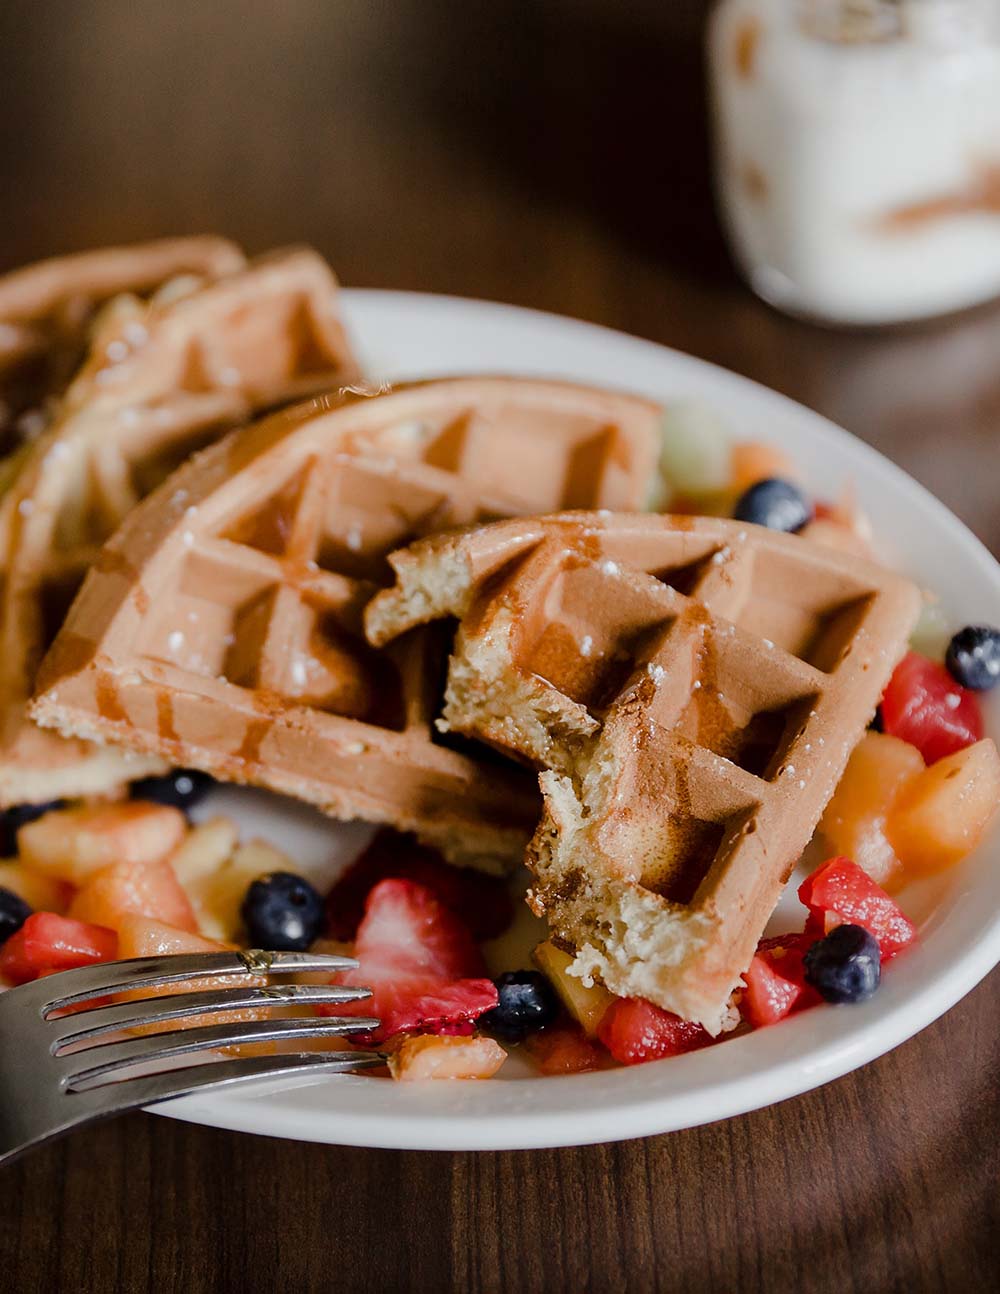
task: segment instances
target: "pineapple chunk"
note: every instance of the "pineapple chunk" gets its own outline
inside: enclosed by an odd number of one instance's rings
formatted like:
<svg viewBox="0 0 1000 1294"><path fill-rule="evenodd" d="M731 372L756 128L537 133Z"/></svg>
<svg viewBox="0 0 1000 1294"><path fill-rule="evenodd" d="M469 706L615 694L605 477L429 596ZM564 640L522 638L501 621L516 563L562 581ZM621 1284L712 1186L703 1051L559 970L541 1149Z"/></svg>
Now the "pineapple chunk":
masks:
<svg viewBox="0 0 1000 1294"><path fill-rule="evenodd" d="M987 738L935 762L909 784L890 814L887 825L888 838L907 870L917 873L930 873L947 868L962 859L978 845L1000 806L1000 757L992 740Z"/></svg>
<svg viewBox="0 0 1000 1294"><path fill-rule="evenodd" d="M247 890L252 881L263 875L277 871L294 871L295 867L290 859L278 849L262 840L251 840L237 848L227 862L210 876L206 877L202 894L203 906L199 912L201 929L210 938L240 942L243 934L243 925L240 910Z"/></svg>
<svg viewBox="0 0 1000 1294"><path fill-rule="evenodd" d="M44 911L65 915L73 888L64 882L28 869L18 861L2 861L0 865L0 887L20 896L34 911Z"/></svg>
<svg viewBox="0 0 1000 1294"><path fill-rule="evenodd" d="M78 886L98 870L119 862L139 863L160 861L172 854L186 834L187 824L183 813L172 807L137 801L127 801L121 803L99 804L52 811L25 825L18 831L18 843L21 860L27 868Z"/></svg>
<svg viewBox="0 0 1000 1294"><path fill-rule="evenodd" d="M207 895L219 871L224 868L238 843L238 828L230 818L218 816L196 826L190 831L171 858L171 865L195 912L199 930L211 937L223 939L213 919Z"/></svg>
<svg viewBox="0 0 1000 1294"><path fill-rule="evenodd" d="M171 863L179 881L186 886L213 874L228 860L238 844L238 829L233 820L223 816L217 816L192 828L171 858Z"/></svg>
<svg viewBox="0 0 1000 1294"><path fill-rule="evenodd" d="M568 974L568 968L574 959L550 941L545 941L534 949L533 958L539 968L547 977L567 1010L581 1026L588 1037L596 1037L599 1024L608 1007L616 998L601 985L585 986L581 980Z"/></svg>
<svg viewBox="0 0 1000 1294"><path fill-rule="evenodd" d="M388 1064L392 1077L398 1081L412 1081L434 1079L484 1079L492 1077L506 1060L507 1052L491 1038L451 1036L418 1035L406 1038L388 1058Z"/></svg>

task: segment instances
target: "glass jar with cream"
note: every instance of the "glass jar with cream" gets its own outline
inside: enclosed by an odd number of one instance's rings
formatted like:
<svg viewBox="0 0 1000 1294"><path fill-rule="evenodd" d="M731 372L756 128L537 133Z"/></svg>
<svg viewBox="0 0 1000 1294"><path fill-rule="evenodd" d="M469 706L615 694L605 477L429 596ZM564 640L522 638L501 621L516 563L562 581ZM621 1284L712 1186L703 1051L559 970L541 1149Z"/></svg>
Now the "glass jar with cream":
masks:
<svg viewBox="0 0 1000 1294"><path fill-rule="evenodd" d="M720 206L735 254L755 292L778 307L820 321L849 325L889 324L937 315L1000 296L1000 0L720 0L709 24L709 51Z"/></svg>

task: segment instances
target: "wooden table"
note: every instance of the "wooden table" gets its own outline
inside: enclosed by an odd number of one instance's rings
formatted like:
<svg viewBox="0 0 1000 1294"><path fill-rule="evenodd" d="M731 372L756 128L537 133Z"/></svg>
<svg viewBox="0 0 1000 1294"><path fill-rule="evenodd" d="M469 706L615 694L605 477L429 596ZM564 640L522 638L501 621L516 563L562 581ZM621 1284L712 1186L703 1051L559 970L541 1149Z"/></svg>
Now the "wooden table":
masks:
<svg viewBox="0 0 1000 1294"><path fill-rule="evenodd" d="M996 445L1000 429L1000 308L920 330L866 336L817 330L782 318L754 300L735 278L716 229L708 184L697 0L510 0L505 4L431 0L303 0L137 5L9 0L0 9L0 83L5 88L0 168L0 258L5 266L62 250L163 233L220 230L256 249L302 239L326 252L347 284L422 289L510 301L602 322L711 359L780 389L848 426L929 485L998 552ZM998 1273L997 973L936 1025L863 1071L773 1109L696 1130L632 1143L546 1152L472 1155L371 1152L248 1138L138 1115L48 1148L2 1174L0 1286L28 1291L418 1290L422 1291L799 1290L971 1290L991 1286Z"/></svg>

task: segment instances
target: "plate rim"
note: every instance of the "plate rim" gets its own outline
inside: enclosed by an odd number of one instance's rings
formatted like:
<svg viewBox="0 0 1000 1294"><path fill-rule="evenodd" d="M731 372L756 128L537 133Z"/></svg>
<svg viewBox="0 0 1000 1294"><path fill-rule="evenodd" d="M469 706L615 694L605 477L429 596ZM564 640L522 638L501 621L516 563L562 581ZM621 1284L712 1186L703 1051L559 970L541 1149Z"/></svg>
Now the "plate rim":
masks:
<svg viewBox="0 0 1000 1294"><path fill-rule="evenodd" d="M761 1069L755 1052L769 1049L770 1031L761 1031L726 1043L737 1072L719 1075L716 1049L628 1069L556 1078L517 1079L501 1084L441 1084L428 1087L469 1089L442 1104L446 1093L427 1092L415 1102L415 1091L370 1078L344 1076L282 1084L267 1081L251 1089L202 1093L149 1108L152 1113L201 1125L316 1142L390 1149L467 1150L529 1149L610 1142L699 1126L788 1100L852 1072L918 1034L964 997L1000 960L1000 904L991 917L974 920L975 936L953 963L915 995L891 980L873 1001L851 1010L849 1018L812 1012L782 1023L785 1059ZM627 351L654 364L678 364L711 385L775 408L807 430L809 442L865 465L865 474L915 498L991 586L1000 613L1000 565L981 541L941 500L878 450L805 405L757 381L671 347L601 325L526 307L453 295L380 289L343 289L342 298L349 331L353 314L439 310L478 315L486 327L496 322L557 331L585 348L588 343ZM349 1095L348 1109L324 1108L319 1126L302 1108L270 1100L273 1095L317 1088L335 1094ZM489 1089L541 1085L548 1095L538 1110L508 1100L511 1109L489 1112ZM363 1109L352 1097L375 1082L395 1095L392 1108ZM622 1091L610 1103L603 1095L609 1075ZM679 1079L680 1094L656 1081L668 1074ZM540 366L532 375L567 376L557 365L550 371ZM915 963L928 958L923 945L906 956ZM552 1108L559 1090L566 1095L566 1109ZM502 364L498 367L484 364L481 371L518 371ZM596 1103L580 1112L589 1088ZM443 376L449 371L445 365L422 376ZM393 366L408 377L406 357ZM971 920L969 900L961 913L967 926ZM614 386L596 374L594 385Z"/></svg>

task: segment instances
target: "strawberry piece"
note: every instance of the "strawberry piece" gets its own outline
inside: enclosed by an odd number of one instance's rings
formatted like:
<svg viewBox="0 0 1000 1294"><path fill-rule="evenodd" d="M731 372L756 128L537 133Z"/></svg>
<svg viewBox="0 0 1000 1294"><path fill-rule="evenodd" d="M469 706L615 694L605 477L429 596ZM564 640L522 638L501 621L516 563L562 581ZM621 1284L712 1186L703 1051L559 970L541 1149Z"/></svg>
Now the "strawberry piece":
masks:
<svg viewBox="0 0 1000 1294"><path fill-rule="evenodd" d="M601 1068L603 1059L601 1051L574 1021L554 1024L530 1036L525 1043L526 1050L543 1075L556 1075L591 1071Z"/></svg>
<svg viewBox="0 0 1000 1294"><path fill-rule="evenodd" d="M824 863L803 882L798 891L799 900L810 910L806 930L821 938L838 925L848 923L862 926L878 940L883 963L895 955L916 938L916 927L886 892L872 880L855 862L843 857L835 857Z"/></svg>
<svg viewBox="0 0 1000 1294"><path fill-rule="evenodd" d="M881 702L883 730L916 746L928 764L975 743L983 737L983 721L978 698L974 692L959 685L944 666L911 651L906 655L893 672Z"/></svg>
<svg viewBox="0 0 1000 1294"><path fill-rule="evenodd" d="M702 1026L685 1020L645 1000L636 998L620 998L611 1004L598 1027L598 1037L614 1058L622 1064L631 1065L678 1055L701 1048L714 1041Z"/></svg>
<svg viewBox="0 0 1000 1294"><path fill-rule="evenodd" d="M455 914L441 904L429 889L407 880L387 878L371 890L353 951L360 967L337 977L334 982L372 987L373 998L318 1008L323 1014L379 1017L381 1027L362 1036L366 1042L380 1042L402 1032L456 1032L455 1026L468 1024L498 1004L497 987L486 977L482 956L468 929Z"/></svg>
<svg viewBox="0 0 1000 1294"><path fill-rule="evenodd" d="M756 1029L775 1023L791 1013L819 1003L819 994L805 980L803 958L806 950L816 939L816 935L803 933L772 937L762 940L744 978L746 986L741 1005L743 1017Z"/></svg>
<svg viewBox="0 0 1000 1294"><path fill-rule="evenodd" d="M47 912L36 912L29 916L17 932L7 940L0 951L0 976L13 984L22 984L38 978L42 972L55 972L112 960L117 956L118 938L113 930Z"/></svg>
<svg viewBox="0 0 1000 1294"><path fill-rule="evenodd" d="M368 895L376 884L386 878L409 879L429 889L441 903L459 916L479 942L494 938L506 931L513 917L512 899L504 880L448 864L437 850L420 845L412 835L384 829L376 835L369 846L338 880L328 894L326 903L327 931L332 939L353 940L363 916Z"/></svg>

